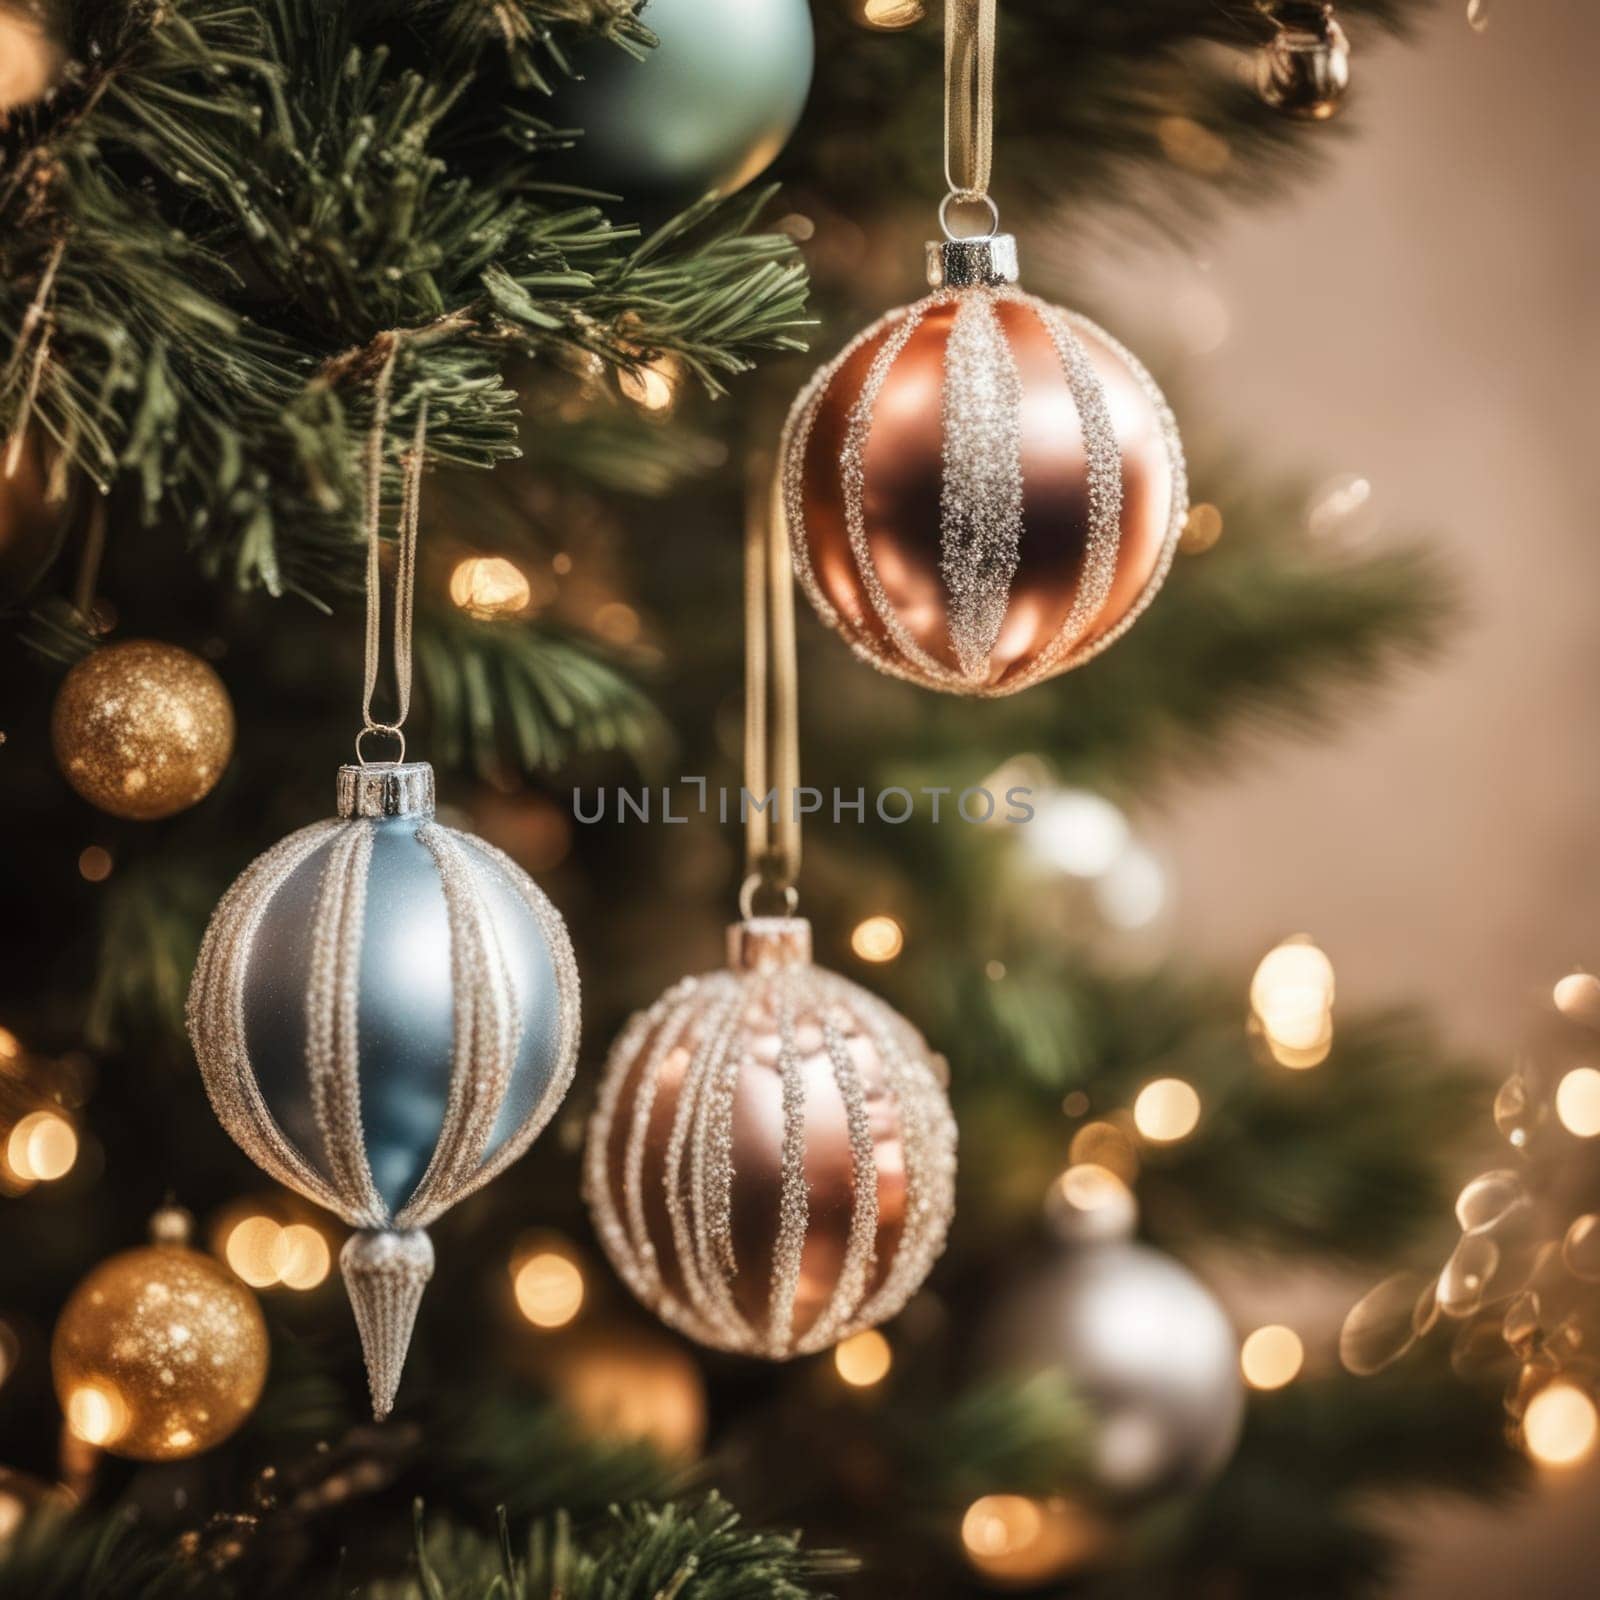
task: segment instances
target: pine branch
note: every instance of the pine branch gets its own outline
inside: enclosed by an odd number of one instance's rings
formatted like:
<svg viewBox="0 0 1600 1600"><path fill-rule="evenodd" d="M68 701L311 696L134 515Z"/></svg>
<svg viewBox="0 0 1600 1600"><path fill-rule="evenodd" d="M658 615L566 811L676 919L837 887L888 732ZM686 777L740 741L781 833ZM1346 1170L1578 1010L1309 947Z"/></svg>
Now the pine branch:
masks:
<svg viewBox="0 0 1600 1600"><path fill-rule="evenodd" d="M503 773L509 764L526 774L557 769L573 751L618 750L639 756L668 742L667 727L659 712L621 671L591 646L536 626L501 621L476 623L451 610L425 615L416 639L417 662L426 691L432 752L439 765L471 767L489 779Z"/></svg>

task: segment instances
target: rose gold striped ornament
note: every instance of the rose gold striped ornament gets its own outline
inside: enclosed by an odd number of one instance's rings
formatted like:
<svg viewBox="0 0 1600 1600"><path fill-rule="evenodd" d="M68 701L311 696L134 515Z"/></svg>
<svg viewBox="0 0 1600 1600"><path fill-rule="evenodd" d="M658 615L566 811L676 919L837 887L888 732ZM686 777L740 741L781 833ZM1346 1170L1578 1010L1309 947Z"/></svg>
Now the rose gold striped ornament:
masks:
<svg viewBox="0 0 1600 1600"><path fill-rule="evenodd" d="M816 611L861 656L882 671L934 689L979 696L1007 695L1082 664L1122 635L1152 599L1167 574L1188 507L1184 459L1174 418L1140 361L1101 328L1018 289L1014 239L999 235L929 244L930 296L879 319L815 376L791 409L782 446L784 499L797 574Z"/></svg>
<svg viewBox="0 0 1600 1600"><path fill-rule="evenodd" d="M944 1063L905 1019L858 986L811 963L810 925L799 918L753 918L730 928L728 969L682 981L631 1021L611 1052L588 1138L584 1186L607 1255L630 1288L670 1326L712 1347L775 1360L813 1352L895 1315L921 1284L943 1247L953 1207L956 1132L944 1090Z"/></svg>

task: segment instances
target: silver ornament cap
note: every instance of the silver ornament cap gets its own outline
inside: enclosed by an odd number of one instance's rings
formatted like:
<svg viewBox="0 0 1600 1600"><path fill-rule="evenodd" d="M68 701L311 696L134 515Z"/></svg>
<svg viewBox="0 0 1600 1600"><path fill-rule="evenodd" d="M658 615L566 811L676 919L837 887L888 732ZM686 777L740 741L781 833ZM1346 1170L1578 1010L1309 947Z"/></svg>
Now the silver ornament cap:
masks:
<svg viewBox="0 0 1600 1600"><path fill-rule="evenodd" d="M435 780L431 764L424 762L345 764L338 771L336 796L338 816L342 819L431 816L435 809Z"/></svg>
<svg viewBox="0 0 1600 1600"><path fill-rule="evenodd" d="M1004 232L991 235L928 241L925 246L928 283L935 289L1017 284L1019 277L1018 253L1015 237Z"/></svg>

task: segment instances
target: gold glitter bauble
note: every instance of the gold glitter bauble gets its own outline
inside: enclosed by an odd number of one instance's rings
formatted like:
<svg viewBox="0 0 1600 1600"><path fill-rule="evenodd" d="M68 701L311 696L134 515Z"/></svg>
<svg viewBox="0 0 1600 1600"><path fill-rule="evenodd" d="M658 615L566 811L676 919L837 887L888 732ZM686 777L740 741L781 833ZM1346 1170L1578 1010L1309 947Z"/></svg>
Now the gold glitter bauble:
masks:
<svg viewBox="0 0 1600 1600"><path fill-rule="evenodd" d="M117 1254L93 1270L75 1290L58 1320L51 1347L55 1389L72 1433L112 1454L140 1460L174 1460L198 1455L231 1435L256 1407L268 1368L268 1336L256 1298L217 1261L178 1242L163 1242ZM172 1239L168 1213L158 1213L152 1237Z"/></svg>
<svg viewBox="0 0 1600 1600"><path fill-rule="evenodd" d="M198 802L214 787L231 756L235 723L230 697L213 668L189 651L158 641L131 640L101 648L72 667L56 696L52 719L52 738L58 766L80 796L111 814L137 821L168 817Z"/></svg>

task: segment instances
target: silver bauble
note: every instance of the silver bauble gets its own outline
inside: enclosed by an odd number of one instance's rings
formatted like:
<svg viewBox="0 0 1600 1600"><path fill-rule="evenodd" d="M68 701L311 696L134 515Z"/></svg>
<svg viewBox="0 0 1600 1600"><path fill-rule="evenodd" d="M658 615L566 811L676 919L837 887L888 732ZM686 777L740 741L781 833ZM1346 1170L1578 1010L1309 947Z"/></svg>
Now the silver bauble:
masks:
<svg viewBox="0 0 1600 1600"><path fill-rule="evenodd" d="M579 1033L578 974L562 919L530 878L498 849L435 822L433 774L426 762L342 767L336 818L300 830L257 859L225 894L206 932L188 999L188 1028L214 1109L229 1133L268 1174L356 1227L340 1258L365 1350L376 1416L388 1414L421 1295L434 1263L426 1225L521 1156L553 1115L572 1078Z"/></svg>
<svg viewBox="0 0 1600 1600"><path fill-rule="evenodd" d="M1200 1486L1218 1473L1232 1455L1241 1425L1244 1405L1236 1338L1224 1311L1203 1284L1171 1257L1129 1238L1135 1209L1111 1204L1062 1253L999 1302L990 1318L982 1346L997 1369L1021 1373L1049 1370L1063 1377L1092 1414L1090 1471L1096 1487L1113 1506L1131 1510Z"/></svg>

